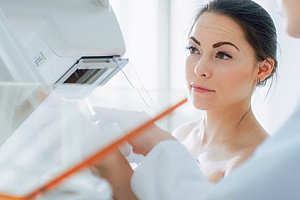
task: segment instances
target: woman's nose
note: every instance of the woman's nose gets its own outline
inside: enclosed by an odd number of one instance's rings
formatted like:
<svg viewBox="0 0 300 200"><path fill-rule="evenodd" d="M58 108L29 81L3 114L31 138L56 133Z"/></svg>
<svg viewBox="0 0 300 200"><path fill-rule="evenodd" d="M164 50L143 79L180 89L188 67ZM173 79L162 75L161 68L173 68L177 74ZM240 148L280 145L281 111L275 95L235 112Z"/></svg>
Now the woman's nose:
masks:
<svg viewBox="0 0 300 200"><path fill-rule="evenodd" d="M197 63L195 67L194 68L194 73L199 77L205 78L209 78L211 75L211 71L209 67L210 63L209 62L206 58L202 57Z"/></svg>

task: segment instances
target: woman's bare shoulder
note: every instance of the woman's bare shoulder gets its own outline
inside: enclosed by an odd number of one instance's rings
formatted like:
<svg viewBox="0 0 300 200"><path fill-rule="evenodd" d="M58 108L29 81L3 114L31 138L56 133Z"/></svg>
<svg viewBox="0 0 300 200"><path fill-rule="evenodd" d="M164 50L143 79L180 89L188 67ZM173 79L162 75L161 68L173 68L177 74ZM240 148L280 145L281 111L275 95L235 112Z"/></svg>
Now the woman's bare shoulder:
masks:
<svg viewBox="0 0 300 200"><path fill-rule="evenodd" d="M182 141L186 139L194 130L194 129L199 127L199 122L203 120L197 120L197 121L188 122L181 125L175 129L174 130L172 133L173 136L180 141Z"/></svg>

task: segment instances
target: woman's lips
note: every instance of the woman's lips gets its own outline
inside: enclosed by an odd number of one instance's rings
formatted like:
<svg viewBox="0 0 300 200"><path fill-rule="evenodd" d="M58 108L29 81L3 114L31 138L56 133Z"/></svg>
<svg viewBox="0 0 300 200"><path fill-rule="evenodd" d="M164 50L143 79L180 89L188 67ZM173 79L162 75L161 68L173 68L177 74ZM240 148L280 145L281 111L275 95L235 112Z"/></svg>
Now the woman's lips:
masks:
<svg viewBox="0 0 300 200"><path fill-rule="evenodd" d="M191 84L192 91L200 93L206 93L215 92L215 91L208 88L204 86L199 85Z"/></svg>

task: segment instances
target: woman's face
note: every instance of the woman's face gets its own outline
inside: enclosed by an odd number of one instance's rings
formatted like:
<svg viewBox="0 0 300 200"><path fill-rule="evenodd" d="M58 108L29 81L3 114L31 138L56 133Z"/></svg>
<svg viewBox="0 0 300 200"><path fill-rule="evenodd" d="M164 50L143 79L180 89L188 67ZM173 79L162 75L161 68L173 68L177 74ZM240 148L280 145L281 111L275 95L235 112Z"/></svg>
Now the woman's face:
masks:
<svg viewBox="0 0 300 200"><path fill-rule="evenodd" d="M256 61L254 51L250 44L246 40L244 34L241 28L236 22L229 18L221 15L207 12L201 15L197 21L191 33L188 46L188 53L186 61L186 78L191 99L195 107L202 110L209 110L229 107L238 104L245 104L249 105L252 94L257 82L258 65L258 61Z"/></svg>
<svg viewBox="0 0 300 200"><path fill-rule="evenodd" d="M287 33L293 37L300 38L300 11L299 13L300 5L300 0L278 0L278 3L280 7L280 10L285 20L285 24Z"/></svg>

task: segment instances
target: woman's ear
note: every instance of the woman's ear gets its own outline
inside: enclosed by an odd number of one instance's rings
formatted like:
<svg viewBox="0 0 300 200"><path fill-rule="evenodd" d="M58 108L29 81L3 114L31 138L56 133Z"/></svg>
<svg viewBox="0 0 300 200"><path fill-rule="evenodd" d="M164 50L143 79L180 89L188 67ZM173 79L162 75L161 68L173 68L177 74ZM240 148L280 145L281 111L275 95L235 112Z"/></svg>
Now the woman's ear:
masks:
<svg viewBox="0 0 300 200"><path fill-rule="evenodd" d="M259 63L259 67L257 77L260 81L263 81L271 75L274 69L275 63L275 61L271 58L267 58L267 59Z"/></svg>

